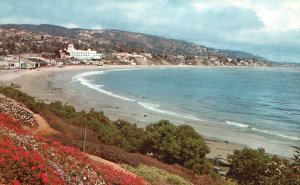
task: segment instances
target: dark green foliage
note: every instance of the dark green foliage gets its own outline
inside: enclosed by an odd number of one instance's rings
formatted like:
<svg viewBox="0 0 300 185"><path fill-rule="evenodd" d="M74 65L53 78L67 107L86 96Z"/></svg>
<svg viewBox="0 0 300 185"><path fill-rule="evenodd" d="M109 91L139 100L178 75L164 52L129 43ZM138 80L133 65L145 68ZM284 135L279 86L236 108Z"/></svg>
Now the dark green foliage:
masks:
<svg viewBox="0 0 300 185"><path fill-rule="evenodd" d="M121 147L127 150L128 151L133 151L131 152L138 151L139 151L139 149L142 145L143 143L144 129L140 128L138 128L136 124L133 124L123 120L119 119L117 121L113 122L121 133L122 136L124 137L123 142Z"/></svg>
<svg viewBox="0 0 300 185"><path fill-rule="evenodd" d="M227 174L228 177L238 180L239 183L244 184L260 184L263 176L267 176L267 166L271 161L271 157L267 154L266 154L264 149L262 148L257 149L257 150L249 148L245 148L241 151L235 150L233 155L230 155L228 158L232 166Z"/></svg>
<svg viewBox="0 0 300 185"><path fill-rule="evenodd" d="M146 127L144 139L144 144L142 148L142 152L147 153L151 153L157 158L163 161L170 163L177 163L186 167L193 170L198 173L209 173L210 166L204 167L205 162L205 156L209 151L202 137L190 126L186 125L176 126L165 120L162 120L157 123L151 124Z"/></svg>
<svg viewBox="0 0 300 185"><path fill-rule="evenodd" d="M242 150L235 150L233 155L228 156L228 160L230 161L231 165L227 176L236 180L241 184L249 184L260 185L264 184L273 185L283 185L281 184L290 185L294 185L299 184L299 171L297 171L289 161L281 159L276 156L267 154L263 148L255 149L245 148Z"/></svg>
<svg viewBox="0 0 300 185"><path fill-rule="evenodd" d="M146 152L150 153L153 153L154 156L160 160L162 160L170 163L174 163L178 157L180 148L179 143L174 140L176 140L175 135L176 126L172 125L169 121L165 120L162 120L157 123L148 125L146 127L144 139L144 144L142 150L145 154Z"/></svg>

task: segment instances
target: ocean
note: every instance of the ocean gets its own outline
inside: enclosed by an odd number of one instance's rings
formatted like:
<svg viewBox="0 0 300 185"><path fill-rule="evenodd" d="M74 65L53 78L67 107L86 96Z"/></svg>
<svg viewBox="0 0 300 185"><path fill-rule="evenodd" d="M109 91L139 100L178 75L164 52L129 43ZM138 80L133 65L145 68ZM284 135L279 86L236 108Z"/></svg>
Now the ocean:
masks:
<svg viewBox="0 0 300 185"><path fill-rule="evenodd" d="M212 128L216 127L215 138L236 142L252 147L264 147L269 152L284 156L291 157L293 151L292 146L300 146L300 68L295 67L293 68L284 67L278 68L272 68L264 67L260 68L234 67L206 67L184 68L155 68L133 69L118 69L87 72L78 75L73 78L82 85L88 88L93 89L95 93L103 93L122 100L136 103L139 106L160 114L174 117L185 120L185 123L190 124L198 131L202 134L205 135L201 125ZM287 148L290 148L287 155Z"/></svg>

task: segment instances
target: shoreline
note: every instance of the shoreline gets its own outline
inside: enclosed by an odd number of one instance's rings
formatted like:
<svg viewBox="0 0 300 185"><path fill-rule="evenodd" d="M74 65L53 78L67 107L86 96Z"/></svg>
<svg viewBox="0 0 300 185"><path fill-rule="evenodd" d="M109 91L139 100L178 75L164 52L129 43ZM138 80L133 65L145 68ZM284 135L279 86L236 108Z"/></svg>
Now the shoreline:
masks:
<svg viewBox="0 0 300 185"><path fill-rule="evenodd" d="M81 89L75 89L73 85L69 86L70 80L74 76L86 72L98 70L121 69L128 68L128 69L161 68L189 68L192 66L69 66L62 68L55 68L51 67L47 68L41 68L38 70L17 70L5 72L5 74L1 73L0 76L2 81L13 83L21 86L20 90L39 99L51 101L58 100L69 104L73 106L78 110L89 110L93 108L98 111L103 111L111 120L115 120L119 118L135 123L140 127L144 127L149 123L158 121L162 119L166 119L169 120L176 125L193 122L183 119L179 119L173 116L160 114L142 107L137 109L136 103L118 99L108 95L102 94L94 101L88 96L89 92L93 94L94 90L87 88L83 90L87 93L80 93ZM234 149L243 149L246 145L233 142L233 141L226 142L218 137L218 132L210 129L205 124L198 128L197 128L192 124L190 124L203 136L211 151L207 156L209 158L225 158L228 154L232 153ZM238 140L243 137L242 132L236 139ZM205 134L208 129L211 134L209 136Z"/></svg>

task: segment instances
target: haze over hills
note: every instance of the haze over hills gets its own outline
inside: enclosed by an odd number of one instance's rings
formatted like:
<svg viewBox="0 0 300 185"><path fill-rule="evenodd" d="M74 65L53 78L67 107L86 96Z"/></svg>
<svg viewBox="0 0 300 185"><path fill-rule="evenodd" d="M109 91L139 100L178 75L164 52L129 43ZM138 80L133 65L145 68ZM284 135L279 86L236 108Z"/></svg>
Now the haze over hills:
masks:
<svg viewBox="0 0 300 185"><path fill-rule="evenodd" d="M169 61L173 60L175 56L183 55L185 59L191 61L189 64L196 63L193 59L198 57L214 61L218 61L226 66L227 58L231 58L237 61L242 59L246 60L250 63L254 61L261 62L267 62L267 59L253 54L241 51L225 50L221 50L207 47L193 43L181 40L170 39L158 36L144 34L118 30L110 29L95 30L78 28L73 28L71 29L60 26L45 24L38 25L26 24L2 24L0 28L7 29L26 30L35 33L45 33L53 36L70 38L72 42L79 42L76 47L82 47L81 49L91 48L106 53L116 52L141 53L149 53Z"/></svg>

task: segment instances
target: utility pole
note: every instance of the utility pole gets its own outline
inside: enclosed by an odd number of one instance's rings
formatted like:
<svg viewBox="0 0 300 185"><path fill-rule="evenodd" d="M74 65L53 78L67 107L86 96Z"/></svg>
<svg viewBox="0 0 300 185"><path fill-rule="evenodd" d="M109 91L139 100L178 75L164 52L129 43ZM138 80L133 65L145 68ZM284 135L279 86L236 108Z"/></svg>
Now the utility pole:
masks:
<svg viewBox="0 0 300 185"><path fill-rule="evenodd" d="M84 152L85 152L86 138L86 127L85 125L84 138L83 151Z"/></svg>
<svg viewBox="0 0 300 185"><path fill-rule="evenodd" d="M19 51L17 47L14 49L16 49L18 58L19 66L19 68L21 68L20 59Z"/></svg>

